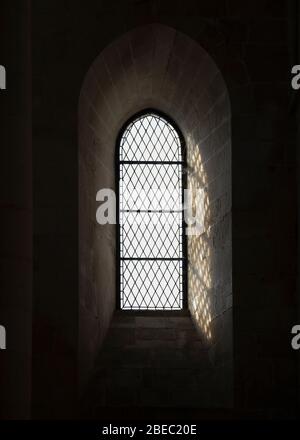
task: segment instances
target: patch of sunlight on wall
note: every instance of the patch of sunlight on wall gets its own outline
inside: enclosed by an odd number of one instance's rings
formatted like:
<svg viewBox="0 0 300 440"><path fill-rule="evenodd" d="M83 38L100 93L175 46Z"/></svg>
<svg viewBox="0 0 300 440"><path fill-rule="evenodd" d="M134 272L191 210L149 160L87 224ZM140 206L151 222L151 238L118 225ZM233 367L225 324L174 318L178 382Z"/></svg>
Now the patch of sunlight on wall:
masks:
<svg viewBox="0 0 300 440"><path fill-rule="evenodd" d="M211 253L209 245L209 228L210 218L209 199L207 193L207 177L203 165L198 145L192 145L188 148L187 159L187 164L188 168L187 172L188 188L193 191L193 211L195 208L195 190L200 189L204 190L204 201L202 205L200 214L203 219L203 232L198 235L190 235L188 238L188 274L189 296L189 308L197 326L208 344L212 338L212 332L211 325L212 319L211 304L212 288L211 265Z"/></svg>

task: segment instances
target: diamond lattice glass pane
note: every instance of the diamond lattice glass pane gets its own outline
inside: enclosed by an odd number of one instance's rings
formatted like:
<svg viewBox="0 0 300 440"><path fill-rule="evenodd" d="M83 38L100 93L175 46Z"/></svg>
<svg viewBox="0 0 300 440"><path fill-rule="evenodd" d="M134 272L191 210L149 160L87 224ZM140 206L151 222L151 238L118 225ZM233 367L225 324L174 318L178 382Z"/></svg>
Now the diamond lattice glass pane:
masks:
<svg viewBox="0 0 300 440"><path fill-rule="evenodd" d="M183 241L182 182L182 148L179 135L172 125L159 116L151 113L135 119L125 130L120 142L119 173L120 265L120 307L125 310L178 310L183 308L183 266L184 262Z"/></svg>
<svg viewBox="0 0 300 440"><path fill-rule="evenodd" d="M120 195L120 199L122 202L122 209L127 210L164 210L168 209L174 210L180 208L179 204L181 197L182 165L174 164L121 164L120 173L121 178Z"/></svg>
<svg viewBox="0 0 300 440"><path fill-rule="evenodd" d="M120 235L121 233L121 238L120 242L122 247L121 249L123 258L182 258L182 213L139 213L131 212L122 214Z"/></svg>
<svg viewBox="0 0 300 440"><path fill-rule="evenodd" d="M122 137L120 148L120 159L126 161L181 161L181 145L179 137L175 129L169 123L159 116L154 114L148 114L137 119L130 124Z"/></svg>
<svg viewBox="0 0 300 440"><path fill-rule="evenodd" d="M121 266L121 277L122 281L121 298L121 309L152 310L167 310L165 309L180 310L182 307L182 261L139 260L123 260Z"/></svg>

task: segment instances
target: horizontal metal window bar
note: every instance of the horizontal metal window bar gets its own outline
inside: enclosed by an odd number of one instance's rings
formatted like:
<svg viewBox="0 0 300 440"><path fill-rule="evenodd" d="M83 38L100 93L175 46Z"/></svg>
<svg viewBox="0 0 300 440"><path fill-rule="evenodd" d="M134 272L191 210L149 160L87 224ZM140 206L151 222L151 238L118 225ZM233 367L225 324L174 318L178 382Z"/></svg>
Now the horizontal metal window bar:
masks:
<svg viewBox="0 0 300 440"><path fill-rule="evenodd" d="M183 258L158 258L160 257L155 258L151 258L135 257L120 257L120 260L130 261L134 260L139 261L158 261L156 260L163 261L182 261L185 259Z"/></svg>
<svg viewBox="0 0 300 440"><path fill-rule="evenodd" d="M120 212L125 213L182 213L185 211L183 210L141 210L131 210L121 209Z"/></svg>
<svg viewBox="0 0 300 440"><path fill-rule="evenodd" d="M149 164L156 165L182 165L185 163L182 161L124 161L120 160L119 162L120 164L139 165L145 165Z"/></svg>

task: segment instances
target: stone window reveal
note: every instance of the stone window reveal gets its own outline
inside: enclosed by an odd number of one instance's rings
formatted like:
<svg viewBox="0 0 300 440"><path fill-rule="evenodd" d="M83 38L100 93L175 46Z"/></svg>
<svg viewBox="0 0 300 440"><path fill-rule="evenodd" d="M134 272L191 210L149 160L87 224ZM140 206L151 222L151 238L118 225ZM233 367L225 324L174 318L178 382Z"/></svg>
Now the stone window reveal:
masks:
<svg viewBox="0 0 300 440"><path fill-rule="evenodd" d="M185 287L184 271L185 265L185 241L182 205L183 195L183 168L184 164L182 136L172 123L159 113L148 111L133 118L120 133L118 149L119 191L119 274L120 308L124 310L183 310L185 297L184 293Z"/></svg>

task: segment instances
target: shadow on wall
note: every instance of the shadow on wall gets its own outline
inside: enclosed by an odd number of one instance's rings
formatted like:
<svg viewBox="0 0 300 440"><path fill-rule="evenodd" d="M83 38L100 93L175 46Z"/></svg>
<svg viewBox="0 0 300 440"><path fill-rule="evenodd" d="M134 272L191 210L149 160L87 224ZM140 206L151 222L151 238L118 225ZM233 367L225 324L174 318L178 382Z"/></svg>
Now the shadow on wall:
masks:
<svg viewBox="0 0 300 440"><path fill-rule="evenodd" d="M145 108L154 108L170 116L179 126L186 140L189 185L205 189L205 230L200 236L190 236L188 240L189 252L188 282L189 308L195 324L207 341L215 373L214 382L226 383L227 389L220 387L225 405L231 405L232 389L232 316L231 257L231 152L230 107L227 90L221 74L213 60L201 46L192 39L170 27L158 24L152 24L135 29L123 35L104 50L93 63L87 74L80 94L79 113L79 262L80 275L79 310L79 375L81 386L86 383L101 345L106 335L116 306L115 259L116 229L112 225L99 226L95 218L96 208L95 195L100 188L115 188L115 147L120 128L132 115Z"/></svg>

